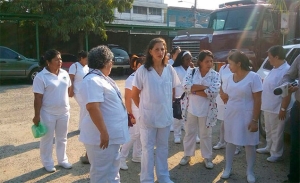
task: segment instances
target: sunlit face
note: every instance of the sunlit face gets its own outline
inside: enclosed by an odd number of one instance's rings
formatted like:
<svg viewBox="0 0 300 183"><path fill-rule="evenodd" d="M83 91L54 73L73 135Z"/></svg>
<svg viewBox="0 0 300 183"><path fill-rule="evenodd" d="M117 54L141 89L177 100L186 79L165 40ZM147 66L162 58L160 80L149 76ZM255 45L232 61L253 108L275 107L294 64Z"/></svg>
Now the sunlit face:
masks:
<svg viewBox="0 0 300 183"><path fill-rule="evenodd" d="M273 67L275 63L278 58L277 56L273 57L272 54L271 55L268 51L268 56L270 64L271 64Z"/></svg>
<svg viewBox="0 0 300 183"><path fill-rule="evenodd" d="M59 53L57 56L52 59L50 60L52 61L47 61L47 66L48 64L49 69L54 70L58 70L60 69L62 65L62 61L61 56Z"/></svg>
<svg viewBox="0 0 300 183"><path fill-rule="evenodd" d="M230 69L232 73L236 73L240 68L240 64L242 64L240 62L236 63L233 61L229 59L228 62L229 66L229 70Z"/></svg>
<svg viewBox="0 0 300 183"><path fill-rule="evenodd" d="M165 48L164 44L161 42L159 42L155 44L153 48L149 50L149 52L151 55L153 59L153 61L157 61L161 62L163 59L166 51Z"/></svg>
<svg viewBox="0 0 300 183"><path fill-rule="evenodd" d="M192 60L192 56L190 54L186 54L183 58L183 61L182 66L185 68L189 67Z"/></svg>
<svg viewBox="0 0 300 183"><path fill-rule="evenodd" d="M210 70L212 68L213 64L213 58L209 56L206 56L202 62L198 61L198 65L200 66L201 70Z"/></svg>

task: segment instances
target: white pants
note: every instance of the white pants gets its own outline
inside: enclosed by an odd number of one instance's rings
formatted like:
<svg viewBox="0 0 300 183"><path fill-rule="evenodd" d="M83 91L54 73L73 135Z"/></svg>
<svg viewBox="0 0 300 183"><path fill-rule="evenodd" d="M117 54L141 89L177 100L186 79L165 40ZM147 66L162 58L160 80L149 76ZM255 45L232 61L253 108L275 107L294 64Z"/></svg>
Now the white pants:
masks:
<svg viewBox="0 0 300 183"><path fill-rule="evenodd" d="M185 123L185 135L183 140L184 152L184 156L193 156L195 155L196 141L196 137L199 132L200 140L200 150L203 158L210 159L212 158L212 128L207 128L206 125L206 121L207 117L199 117L195 116L188 112L187 116L187 120Z"/></svg>
<svg viewBox="0 0 300 183"><path fill-rule="evenodd" d="M90 170L90 182L93 183L120 183L120 177L119 173L120 163L120 158L119 154L120 146L119 144L114 144L110 145L105 150L101 149L99 145L94 145L84 144L87 151L88 158L91 165Z"/></svg>
<svg viewBox="0 0 300 183"><path fill-rule="evenodd" d="M45 135L46 136L41 137L40 144L40 154L42 163L44 167L52 167L54 166L54 162L52 156L53 142L54 132L55 134L55 138L56 152L58 163L59 164L68 162L68 158L66 154L67 137L70 114L69 112L65 114L61 115L53 115L49 114L43 110L41 110L40 116L41 120L41 124L42 123L47 127L48 131Z"/></svg>
<svg viewBox="0 0 300 183"><path fill-rule="evenodd" d="M168 139L170 131L170 126L163 128L153 128L145 126L142 123L140 131L141 135L142 151L141 168L141 172L140 179L141 183L154 183L154 163L157 177L158 178L158 182L162 183L170 181L168 167L168 161L167 163L168 155ZM156 146L156 151L154 154L154 146Z"/></svg>
<svg viewBox="0 0 300 183"><path fill-rule="evenodd" d="M181 118L180 120L175 118L174 119L173 124L174 134L174 138L181 138L181 132L183 121Z"/></svg>
<svg viewBox="0 0 300 183"><path fill-rule="evenodd" d="M284 142L283 137L284 139L284 131L286 120L281 120L278 118L278 114L276 114L264 111L265 128L266 134L266 143L267 141L266 148L271 151L270 152L271 156L276 157L281 157L283 153L283 148ZM286 114L286 119L289 118L289 111L287 111Z"/></svg>
<svg viewBox="0 0 300 183"><path fill-rule="evenodd" d="M84 111L86 110L86 106L85 105L82 101L83 100L79 97L80 96L76 94L75 93L74 98L78 104L80 108L79 119L79 123L78 127L79 125L79 131L80 129L80 125L83 119L84 115Z"/></svg>

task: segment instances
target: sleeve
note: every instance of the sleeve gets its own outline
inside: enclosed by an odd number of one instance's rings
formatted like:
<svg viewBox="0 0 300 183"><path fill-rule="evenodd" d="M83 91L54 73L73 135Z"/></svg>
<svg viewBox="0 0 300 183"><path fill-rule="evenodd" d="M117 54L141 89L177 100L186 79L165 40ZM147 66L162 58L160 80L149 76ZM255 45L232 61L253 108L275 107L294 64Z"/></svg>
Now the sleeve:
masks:
<svg viewBox="0 0 300 183"><path fill-rule="evenodd" d="M129 89L132 90L133 78L134 77L130 75L125 81L125 89Z"/></svg>
<svg viewBox="0 0 300 183"><path fill-rule="evenodd" d="M211 82L208 88L203 91L207 94L207 98L211 99L216 98L219 93L220 88L221 84L220 74L217 72L212 70L209 72L212 72L212 77Z"/></svg>
<svg viewBox="0 0 300 183"><path fill-rule="evenodd" d="M99 102L104 102L104 89L103 84L102 84L100 79L89 79L83 82L82 81L82 85L80 89L80 94L82 98L86 105L88 103Z"/></svg>
<svg viewBox="0 0 300 183"><path fill-rule="evenodd" d="M140 90L144 89L143 88L143 81L142 83L143 79L143 72L147 71L145 70L147 69L143 66L139 67L141 68L138 68L135 74L135 76L133 80L132 85L136 87Z"/></svg>
<svg viewBox="0 0 300 183"><path fill-rule="evenodd" d="M173 86L172 87L174 88L178 86L180 86L181 83L175 70L172 66L169 66L171 71L172 76L172 80Z"/></svg>
<svg viewBox="0 0 300 183"><path fill-rule="evenodd" d="M298 55L294 61L285 75L284 75L282 80L280 84L286 83L287 82L291 82L295 80L295 78L296 80L298 75L299 77L299 73L298 72L300 72L300 71L298 71L298 68L300 68L300 54L299 57Z"/></svg>
<svg viewBox="0 0 300 183"><path fill-rule="evenodd" d="M76 71L76 67L75 64L77 63L73 63L69 68L69 74L71 74L75 75Z"/></svg>
<svg viewBox="0 0 300 183"><path fill-rule="evenodd" d="M255 73L254 73L252 82L251 83L251 87L252 93L254 93L259 92L263 90L262 85L262 81L259 75Z"/></svg>
<svg viewBox="0 0 300 183"><path fill-rule="evenodd" d="M185 92L190 93L192 85L193 85L192 80L192 76L193 78L192 73L193 69L197 69L195 68L188 68L187 72L184 78L183 77L182 85L185 91ZM195 72L197 72L196 70Z"/></svg>
<svg viewBox="0 0 300 183"><path fill-rule="evenodd" d="M220 78L222 78L222 75L225 65L224 66L223 64L219 70Z"/></svg>
<svg viewBox="0 0 300 183"><path fill-rule="evenodd" d="M34 79L33 84L33 93L35 93L44 94L45 88L45 84L41 75L42 74L38 74Z"/></svg>

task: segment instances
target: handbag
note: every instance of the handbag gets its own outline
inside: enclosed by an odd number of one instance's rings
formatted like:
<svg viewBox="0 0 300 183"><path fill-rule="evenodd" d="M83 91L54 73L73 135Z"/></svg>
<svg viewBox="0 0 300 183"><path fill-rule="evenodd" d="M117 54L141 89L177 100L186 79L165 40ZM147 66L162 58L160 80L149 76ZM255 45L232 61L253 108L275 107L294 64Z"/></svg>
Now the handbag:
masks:
<svg viewBox="0 0 300 183"><path fill-rule="evenodd" d="M180 98L176 98L174 102L173 103L172 107L173 109L173 118L180 119L182 119L182 114L181 105L180 101L184 98L185 94L185 91Z"/></svg>

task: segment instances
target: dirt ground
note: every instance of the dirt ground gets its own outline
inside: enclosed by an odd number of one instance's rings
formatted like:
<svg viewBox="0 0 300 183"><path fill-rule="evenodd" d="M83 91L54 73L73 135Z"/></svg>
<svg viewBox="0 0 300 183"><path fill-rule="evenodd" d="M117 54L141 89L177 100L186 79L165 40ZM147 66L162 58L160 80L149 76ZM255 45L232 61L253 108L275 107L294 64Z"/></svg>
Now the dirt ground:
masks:
<svg viewBox="0 0 300 183"><path fill-rule="evenodd" d="M79 108L74 98L70 99L71 111L71 117L69 127L67 153L70 161L73 165L73 168L69 170L63 169L56 165L57 171L54 173L47 173L42 166L39 155L39 139L35 139L31 133L32 119L34 113L33 108L33 95L31 85L21 80L11 80L7 81L0 81L0 132L1 136L0 141L0 182L89 182L89 170L90 166L81 164L79 158L85 151L83 144L78 141L78 128ZM225 153L225 149L213 151L214 161L215 167L211 170L206 169L197 144L196 154L189 165L180 167L179 162L183 155L183 144L173 144L174 137L172 132L169 138L169 168L171 179L176 183L199 183L218 182L239 183L246 182L246 166L245 153L244 148L239 155L235 156L233 166L233 175L227 180L220 179L225 163L224 157ZM257 154L255 171L257 182L266 183L279 183L286 179L289 167L289 144L285 142L284 161L277 163L270 163L266 161L267 155ZM120 171L122 183L139 183L140 163L134 163L128 158L129 171ZM114 77L124 95L124 83L126 76L120 77ZM213 144L217 144L218 136L219 124L213 130ZM262 137L259 147L263 147L265 142ZM57 165L55 149L52 154Z"/></svg>

